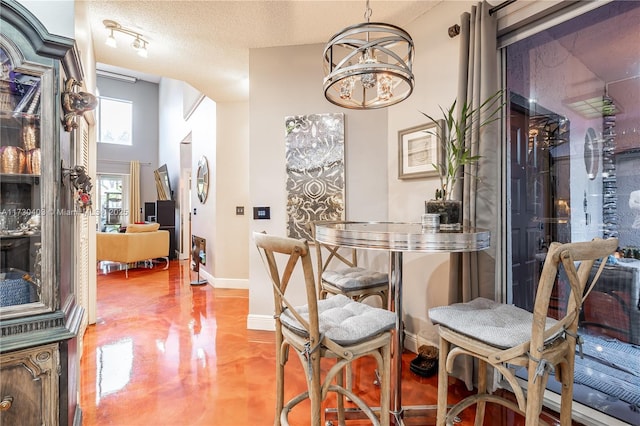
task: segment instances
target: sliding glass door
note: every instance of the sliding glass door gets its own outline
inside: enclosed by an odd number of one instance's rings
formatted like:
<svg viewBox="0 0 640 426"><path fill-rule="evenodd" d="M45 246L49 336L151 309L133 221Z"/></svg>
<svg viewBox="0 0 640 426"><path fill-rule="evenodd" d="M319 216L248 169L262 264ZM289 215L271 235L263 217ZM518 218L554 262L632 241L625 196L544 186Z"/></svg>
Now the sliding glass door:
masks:
<svg viewBox="0 0 640 426"><path fill-rule="evenodd" d="M574 400L631 424L640 424L640 2L615 1L516 42L506 47L506 83L510 98L509 125L509 154L507 180L510 195L509 216L511 263L510 301L526 309L532 309L540 269L550 242L584 241L597 237L617 236L621 246L618 255L610 259L596 287L586 299L580 322L580 332L584 339L583 356L576 359ZM566 307L568 290L560 281L554 294L552 315L560 315ZM548 386L553 390L556 383L552 378Z"/></svg>

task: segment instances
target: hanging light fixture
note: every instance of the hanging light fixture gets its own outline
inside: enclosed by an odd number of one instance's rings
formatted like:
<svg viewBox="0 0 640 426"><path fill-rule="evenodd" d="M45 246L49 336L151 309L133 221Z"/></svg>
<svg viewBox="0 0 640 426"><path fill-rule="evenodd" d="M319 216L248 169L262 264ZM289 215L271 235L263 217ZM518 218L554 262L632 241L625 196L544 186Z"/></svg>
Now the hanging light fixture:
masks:
<svg viewBox="0 0 640 426"><path fill-rule="evenodd" d="M366 22L348 27L331 37L324 50L323 58L325 74L323 85L325 97L330 102L339 106L352 109L370 109L381 108L396 104L409 97L413 90L414 80L412 69L414 46L410 35L402 29L390 24L370 22L372 11L367 0L365 14Z"/></svg>
<svg viewBox="0 0 640 426"><path fill-rule="evenodd" d="M107 37L106 42L105 44L110 47L115 48L117 47L117 43L115 38L114 36L113 29L110 30L110 35Z"/></svg>
<svg viewBox="0 0 640 426"><path fill-rule="evenodd" d="M145 41L138 36L137 36L133 42L132 43L132 47L136 50L138 55L145 58L147 57L146 41Z"/></svg>
<svg viewBox="0 0 640 426"><path fill-rule="evenodd" d="M118 23L112 20L103 20L104 27L109 31L109 35L106 40L105 44L113 48L118 47L114 36L114 32L119 32L134 37L134 39L131 45L136 51L139 56L146 58L148 54L147 47L149 42L138 32L123 27Z"/></svg>

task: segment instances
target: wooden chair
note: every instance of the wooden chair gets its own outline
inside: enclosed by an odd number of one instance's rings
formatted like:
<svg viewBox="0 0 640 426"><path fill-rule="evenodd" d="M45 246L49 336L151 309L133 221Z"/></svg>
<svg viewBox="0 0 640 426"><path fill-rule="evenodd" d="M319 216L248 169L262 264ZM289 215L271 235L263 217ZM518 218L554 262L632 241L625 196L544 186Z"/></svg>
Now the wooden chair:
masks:
<svg viewBox="0 0 640 426"><path fill-rule="evenodd" d="M344 407L344 397L348 398L360 408L374 425L388 425L390 401L390 355L391 333L395 323L395 313L354 301L343 295L339 295L323 300L318 300L312 264L307 241L269 235L262 233L253 233L254 239L264 261L272 284L275 304L276 370L276 414L275 425L288 425L288 414L293 407L307 398L311 401L311 413L309 425L320 426L322 403L328 392L335 392L337 396L338 420L342 426L345 420ZM381 373L380 419L361 398L343 386L343 369L354 360L364 356L373 356ZM284 404L284 369L287 362L290 346L297 353L304 368L308 389ZM303 278L302 284L306 292L307 305L295 307L287 299L287 290L295 286L292 280L293 276ZM321 377L321 358L334 358L337 362ZM279 270L279 264L283 266L281 274Z"/></svg>
<svg viewBox="0 0 640 426"><path fill-rule="evenodd" d="M561 399L560 424L564 426L571 425L575 354L578 322L583 301L599 277L601 268L585 290L591 269L598 258L603 266L606 258L616 250L618 243L617 239L611 238L606 240L596 239L592 241L562 244L552 243L547 254L538 284L533 313L517 307L479 298L469 302L429 309L430 320L439 325L440 344L437 425L451 425L454 418L464 409L476 403L475 425L480 426L483 422L486 402L498 403L525 416L527 426L546 424L539 419L543 397L550 371L555 368L555 378L562 384ZM447 395L448 375L452 370L454 358L462 353L478 359L478 393L462 400L447 411ZM548 311L550 299L560 265L564 270L564 276L571 288L566 313L558 320L548 317ZM497 370L509 384L516 398L517 404L505 398L487 393L487 365ZM526 367L528 376L526 397L515 375L515 367Z"/></svg>
<svg viewBox="0 0 640 426"><path fill-rule="evenodd" d="M357 266L357 249L330 245L321 243L316 240L316 225L324 222L320 221L309 222L308 227L316 246L317 272L317 281L319 285L319 298L324 299L330 294L342 294L356 301L361 301L370 296L380 296L383 308L388 307L388 274Z"/></svg>

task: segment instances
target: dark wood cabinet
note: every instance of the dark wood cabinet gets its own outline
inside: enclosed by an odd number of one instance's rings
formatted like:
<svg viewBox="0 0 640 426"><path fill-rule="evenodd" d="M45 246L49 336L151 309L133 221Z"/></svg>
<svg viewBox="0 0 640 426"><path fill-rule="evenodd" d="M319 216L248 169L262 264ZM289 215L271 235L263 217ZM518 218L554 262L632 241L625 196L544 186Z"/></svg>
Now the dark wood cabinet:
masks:
<svg viewBox="0 0 640 426"><path fill-rule="evenodd" d="M85 311L76 301L74 244L78 218L76 193L68 175L63 170L74 166L75 154L72 133L63 129L61 97L67 79L82 80L81 68L73 39L52 34L21 4L12 0L0 0L0 308L0 396L3 408L0 412L0 424L31 425L58 425L81 424L81 412L77 403L78 365L77 336Z"/></svg>
<svg viewBox="0 0 640 426"><path fill-rule="evenodd" d="M156 222L160 224L160 229L169 231L170 237L170 248L169 257L172 261L177 258L177 248L176 229L175 225L176 221L176 214L175 201L171 200L158 200L154 202L144 202L144 217L146 221L152 222Z"/></svg>
<svg viewBox="0 0 640 426"><path fill-rule="evenodd" d="M173 200L158 200L155 204L156 220L160 225L160 229L169 231L170 237L170 246L169 259L176 259L176 251L177 247L176 242L176 235L175 218L176 214L175 203Z"/></svg>

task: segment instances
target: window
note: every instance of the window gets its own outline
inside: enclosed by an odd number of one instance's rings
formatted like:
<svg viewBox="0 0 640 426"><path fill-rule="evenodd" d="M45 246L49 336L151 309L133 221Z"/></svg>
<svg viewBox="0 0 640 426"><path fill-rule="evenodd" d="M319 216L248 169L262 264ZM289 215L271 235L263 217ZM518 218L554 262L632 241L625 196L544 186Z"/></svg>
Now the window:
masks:
<svg viewBox="0 0 640 426"><path fill-rule="evenodd" d="M98 142L125 145L132 145L132 102L124 100L103 97L99 97L99 135Z"/></svg>
<svg viewBox="0 0 640 426"><path fill-rule="evenodd" d="M98 196L100 212L100 219L98 225L100 231L104 232L119 231L121 224L127 224L129 220L128 204L129 190L129 175L107 174L100 174L97 176L98 186Z"/></svg>
<svg viewBox="0 0 640 426"><path fill-rule="evenodd" d="M576 355L574 400L631 424L638 424L640 401L640 243L640 136L638 125L640 118L640 69L637 64L640 27L640 2L615 1L521 40L506 47L506 84L510 93L508 187L510 192L511 280L509 287L510 302L531 311L541 266L550 241L583 241L598 237L619 237L620 249L617 257L609 260L599 281L584 303L579 332L584 339L584 359ZM566 308L568 290L560 280L553 295L554 309L559 312ZM549 389L560 392L553 377L548 384Z"/></svg>

